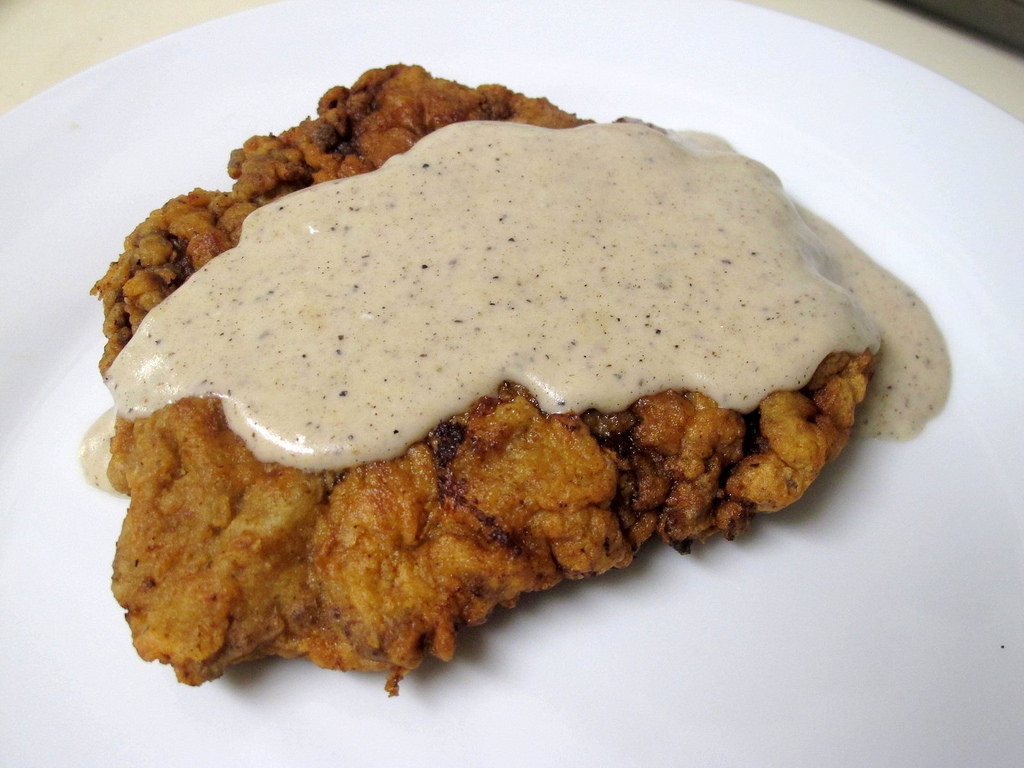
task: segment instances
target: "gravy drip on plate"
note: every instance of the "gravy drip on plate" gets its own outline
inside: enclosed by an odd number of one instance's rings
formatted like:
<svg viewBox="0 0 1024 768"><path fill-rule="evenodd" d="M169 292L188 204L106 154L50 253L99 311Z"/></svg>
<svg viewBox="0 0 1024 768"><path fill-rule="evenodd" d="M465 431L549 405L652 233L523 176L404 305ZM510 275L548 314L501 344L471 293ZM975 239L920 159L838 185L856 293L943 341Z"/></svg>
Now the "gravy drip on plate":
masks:
<svg viewBox="0 0 1024 768"><path fill-rule="evenodd" d="M876 370L866 400L858 407L856 429L858 436L909 439L920 432L926 423L940 412L948 398L952 376L951 363L945 341L926 304L905 284L885 271L835 227L811 212L801 209L801 214L824 245L822 271L834 281L850 289L882 330L882 343L875 357Z"/></svg>
<svg viewBox="0 0 1024 768"><path fill-rule="evenodd" d="M94 487L111 494L118 495L107 477L107 469L111 458L110 447L110 440L115 428L116 412L114 408L110 408L98 419L91 426L80 444L79 461L86 478Z"/></svg>
<svg viewBox="0 0 1024 768"><path fill-rule="evenodd" d="M119 415L135 419L185 396L219 395L230 426L260 459L311 469L337 469L398 454L440 422L509 379L529 387L546 411L623 410L640 395L670 388L700 390L725 407L750 412L770 391L801 388L830 351L878 349L881 333L851 293L820 274L823 247L769 169L714 142L629 122L556 130L506 123L460 123L435 132L370 174L317 185L268 204L248 216L239 246L207 264L150 313L109 370L108 381ZM873 279L888 280L888 275L871 266Z"/></svg>

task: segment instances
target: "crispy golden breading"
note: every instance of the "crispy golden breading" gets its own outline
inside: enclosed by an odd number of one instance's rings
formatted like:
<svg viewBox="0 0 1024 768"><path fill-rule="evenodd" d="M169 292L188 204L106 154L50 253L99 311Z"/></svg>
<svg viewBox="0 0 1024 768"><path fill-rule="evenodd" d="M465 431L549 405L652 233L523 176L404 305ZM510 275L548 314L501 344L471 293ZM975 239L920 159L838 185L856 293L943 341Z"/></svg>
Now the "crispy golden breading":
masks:
<svg viewBox="0 0 1024 768"><path fill-rule="evenodd" d="M582 417L602 443L619 453L621 465L619 513L633 529L631 536L638 544L655 529L664 541L684 553L692 545L718 533L731 540L744 531L755 513L778 511L799 499L827 463L836 457L849 439L856 405L864 399L875 361L870 351L856 355L835 352L823 361L807 386L800 392L777 392L764 399L759 408L747 416L720 407L701 393L668 391L640 398L627 412L607 415L589 412Z"/></svg>
<svg viewBox="0 0 1024 768"><path fill-rule="evenodd" d="M752 415L725 410L700 393L666 391L645 396L621 413L544 414L526 389L509 382L436 428L399 457L338 472L311 473L258 461L226 425L218 399L186 399L132 422L118 419L108 476L131 500L115 557L113 587L141 657L171 664L182 682L196 684L218 677L230 664L264 656L305 657L328 669L387 671L389 691L427 655L451 659L460 627L482 624L497 606L512 606L521 594L628 565L646 540L656 535L681 552L717 533L731 539L745 530L754 514L779 510L796 500L845 444L871 375L873 357L866 353L829 355L804 390L771 394ZM467 119L513 119L553 127L578 125L580 119L496 85L475 89L432 78L419 67L392 67L366 73L352 89L334 87L320 102L318 116L280 135L253 138L231 156L232 192L195 191L156 210L126 241L126 251L94 289L104 301L108 342L100 368L105 370L149 311L204 263L235 244L245 215L266 201L316 182L371 170L436 127Z"/></svg>
<svg viewBox="0 0 1024 768"><path fill-rule="evenodd" d="M114 594L125 608L140 656L172 663L182 681L195 684L220 675L228 664L264 655L307 656L323 666L341 669L392 670L393 681L419 664L425 653L451 659L458 627L482 623L497 605L512 606L521 593L549 588L565 578L583 578L629 564L634 551L612 507L617 487L616 458L600 446L576 415L543 415L520 388L504 387L496 396L480 399L468 413L442 425L398 459L365 464L344 474L310 473L258 462L225 424L218 400L185 399L136 422L120 420L112 449L111 480L132 499L115 558Z"/></svg>

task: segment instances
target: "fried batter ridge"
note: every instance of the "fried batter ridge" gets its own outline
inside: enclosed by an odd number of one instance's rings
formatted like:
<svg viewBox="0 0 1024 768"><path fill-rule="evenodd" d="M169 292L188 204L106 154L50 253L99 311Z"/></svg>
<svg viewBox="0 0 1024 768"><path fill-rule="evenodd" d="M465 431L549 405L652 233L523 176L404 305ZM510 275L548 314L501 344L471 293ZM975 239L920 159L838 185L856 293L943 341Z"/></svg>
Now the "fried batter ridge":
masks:
<svg viewBox="0 0 1024 768"><path fill-rule="evenodd" d="M193 685L218 677L232 664L266 656L303 657L330 669L387 672L389 692L428 655L451 660L460 628L483 623L498 606L512 607L520 595L629 565L647 539L657 536L681 552L717 534L731 539L745 531L755 514L780 510L797 500L846 443L873 369L872 354L830 354L802 391L773 393L750 415L727 410L700 393L668 391L645 396L620 413L546 414L524 387L508 382L440 425L398 457L341 471L313 473L258 461L227 426L217 398L188 398L135 421L118 419L108 474L114 487L132 498L115 554L113 586L141 658L169 663L181 681ZM194 191L157 210L126 239L125 252L93 289L104 302L107 345L99 367L105 371L148 312L205 263L236 244L243 219L259 205L313 183L370 171L432 130L459 120L499 119L568 128L584 121L549 104L494 85L472 89L432 77L418 67L394 66L365 73L352 88L334 87L320 100L318 115L279 135L253 137L231 155L229 174L236 180L231 192Z"/></svg>

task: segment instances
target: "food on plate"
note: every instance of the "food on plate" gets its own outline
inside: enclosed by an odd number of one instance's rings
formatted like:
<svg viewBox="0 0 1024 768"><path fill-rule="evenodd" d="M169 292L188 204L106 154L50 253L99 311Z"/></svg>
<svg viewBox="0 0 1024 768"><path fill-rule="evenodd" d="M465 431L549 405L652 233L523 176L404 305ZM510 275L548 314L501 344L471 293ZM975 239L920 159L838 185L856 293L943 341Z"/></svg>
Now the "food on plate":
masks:
<svg viewBox="0 0 1024 768"><path fill-rule="evenodd" d="M124 251L94 288L105 308L104 332L108 340L100 368L106 369L148 312L204 264L237 243L243 221L254 209L286 194L323 181L353 176L377 169L390 157L408 150L418 139L447 124L471 120L507 120L554 128L577 126L583 121L554 107L546 99L528 98L496 84L473 89L432 77L420 67L395 66L366 72L352 88L333 87L320 98L316 116L278 135L254 136L231 154L227 170L234 183L229 192L214 192L198 189L172 200L151 215L126 239Z"/></svg>
<svg viewBox="0 0 1024 768"><path fill-rule="evenodd" d="M194 191L156 210L126 241L126 251L94 288L104 302L107 343L101 365L118 410L107 473L112 486L132 499L115 555L113 586L142 658L170 663L181 681L195 685L217 677L231 664L264 656L305 657L328 669L386 671L389 692L428 655L451 659L457 634L529 592L626 566L653 535L682 552L716 534L734 539L759 514L794 503L847 443L885 335L841 280L846 276L868 306L907 290L861 256L827 252L769 170L707 136L671 133L633 120L596 125L500 86L467 87L432 77L419 67L394 66L366 73L352 88L335 87L321 99L317 116L280 135L252 138L230 158L231 192ZM944 348L920 303L910 313L924 324L923 340L903 335L893 345L913 348L918 372L937 370L931 410L941 406Z"/></svg>

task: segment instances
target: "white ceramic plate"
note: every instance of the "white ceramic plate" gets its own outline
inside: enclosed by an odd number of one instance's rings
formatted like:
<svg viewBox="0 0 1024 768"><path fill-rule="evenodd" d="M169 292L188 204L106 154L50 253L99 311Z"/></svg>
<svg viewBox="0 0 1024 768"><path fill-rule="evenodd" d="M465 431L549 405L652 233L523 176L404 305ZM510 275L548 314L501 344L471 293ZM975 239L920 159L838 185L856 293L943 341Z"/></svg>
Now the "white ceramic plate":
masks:
<svg viewBox="0 0 1024 768"><path fill-rule="evenodd" d="M913 65L843 35L727 0L468 4L299 1L260 9L180 33L84 73L0 118L0 328L0 763L10 766L76 764L148 766L351 764L356 765L1016 765L1024 749L1024 564L1020 429L1024 231L1024 126L964 91ZM633 114L666 126L715 131L777 170L798 199L830 218L925 297L948 337L956 372L949 406L917 441L855 443L795 509L757 524L742 541L710 543L686 559L653 542L631 569L533 597L463 636L454 662L424 664L389 701L380 676L328 672L301 661L256 662L196 690L175 684L171 670L139 661L109 587L110 565L124 505L85 486L76 464L77 441L108 401L95 369L100 350L100 308L87 290L119 251L122 237L155 206L195 186L224 189L226 155L248 135L286 128L311 111L327 86L351 83L363 70L400 60L467 83L501 82L598 120Z"/></svg>

